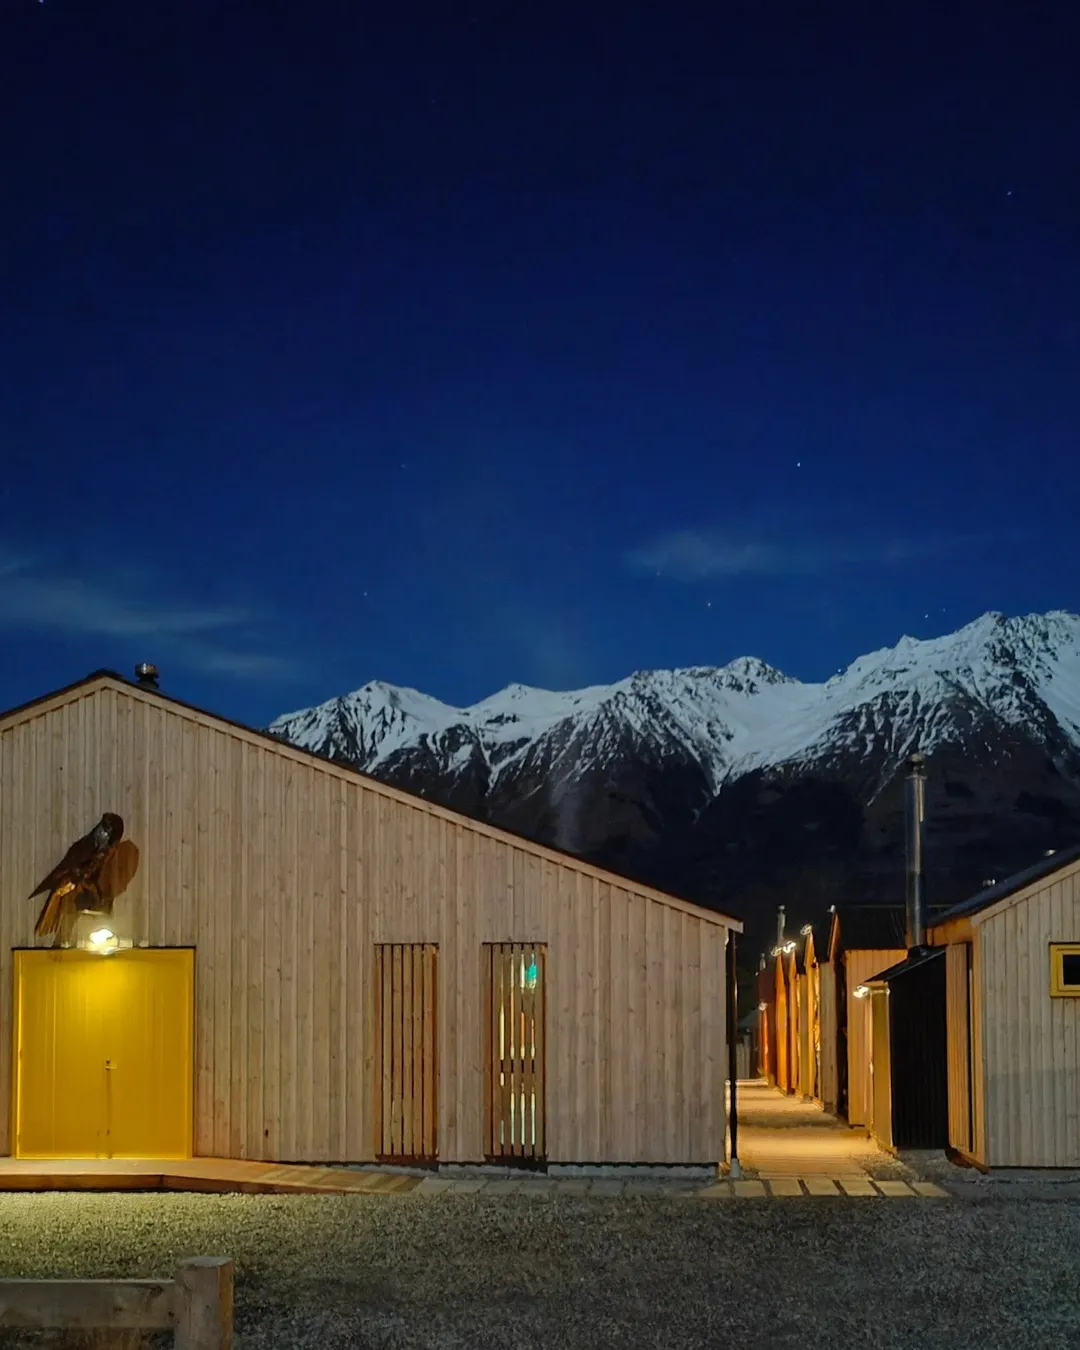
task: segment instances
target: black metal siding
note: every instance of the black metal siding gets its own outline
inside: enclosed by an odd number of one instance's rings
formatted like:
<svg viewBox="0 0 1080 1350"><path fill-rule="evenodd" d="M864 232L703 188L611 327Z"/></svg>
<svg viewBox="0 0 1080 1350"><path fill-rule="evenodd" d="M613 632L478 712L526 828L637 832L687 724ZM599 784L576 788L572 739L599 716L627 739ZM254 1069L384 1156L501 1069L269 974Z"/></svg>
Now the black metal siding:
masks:
<svg viewBox="0 0 1080 1350"><path fill-rule="evenodd" d="M889 1009L892 1104L892 1139L894 1148L924 1149L945 1148L949 1143L946 1011L946 965L943 948L939 954L890 980Z"/></svg>

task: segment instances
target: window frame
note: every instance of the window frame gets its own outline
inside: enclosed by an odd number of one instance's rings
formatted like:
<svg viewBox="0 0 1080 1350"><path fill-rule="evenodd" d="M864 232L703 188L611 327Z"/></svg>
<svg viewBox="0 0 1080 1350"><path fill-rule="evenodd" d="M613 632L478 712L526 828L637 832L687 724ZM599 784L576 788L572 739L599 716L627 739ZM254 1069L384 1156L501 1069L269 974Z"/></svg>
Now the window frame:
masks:
<svg viewBox="0 0 1080 1350"><path fill-rule="evenodd" d="M1080 982L1066 984L1064 980L1064 964L1063 959L1066 955L1080 957L1080 943L1050 943L1050 996L1056 998L1080 998Z"/></svg>

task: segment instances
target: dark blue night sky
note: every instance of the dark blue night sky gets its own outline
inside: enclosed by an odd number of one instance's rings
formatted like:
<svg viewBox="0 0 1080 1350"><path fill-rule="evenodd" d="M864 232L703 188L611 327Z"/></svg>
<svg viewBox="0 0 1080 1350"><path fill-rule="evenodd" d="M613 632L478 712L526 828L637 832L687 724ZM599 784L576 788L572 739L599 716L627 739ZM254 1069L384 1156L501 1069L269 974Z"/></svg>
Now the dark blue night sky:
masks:
<svg viewBox="0 0 1080 1350"><path fill-rule="evenodd" d="M1077 428L1080 423L1080 108L1077 23L1071 4L835 5L762 4L585 6L283 0L0 0L0 708L98 669L156 660L171 692L254 723L379 678L468 703L513 680L559 688L618 679L634 669L761 657L802 678L823 678L864 650L950 630L983 612L1078 608Z"/></svg>

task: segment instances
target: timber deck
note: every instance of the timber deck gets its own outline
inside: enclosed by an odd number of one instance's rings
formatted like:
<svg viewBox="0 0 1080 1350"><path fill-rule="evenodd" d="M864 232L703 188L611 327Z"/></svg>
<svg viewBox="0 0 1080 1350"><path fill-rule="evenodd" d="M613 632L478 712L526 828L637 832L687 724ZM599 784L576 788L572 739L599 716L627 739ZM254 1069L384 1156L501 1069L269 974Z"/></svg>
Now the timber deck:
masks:
<svg viewBox="0 0 1080 1350"><path fill-rule="evenodd" d="M263 1194L402 1194L414 1190L421 1179L415 1176L367 1170L196 1157L186 1161L81 1159L45 1160L0 1158L0 1192L23 1191L172 1191Z"/></svg>

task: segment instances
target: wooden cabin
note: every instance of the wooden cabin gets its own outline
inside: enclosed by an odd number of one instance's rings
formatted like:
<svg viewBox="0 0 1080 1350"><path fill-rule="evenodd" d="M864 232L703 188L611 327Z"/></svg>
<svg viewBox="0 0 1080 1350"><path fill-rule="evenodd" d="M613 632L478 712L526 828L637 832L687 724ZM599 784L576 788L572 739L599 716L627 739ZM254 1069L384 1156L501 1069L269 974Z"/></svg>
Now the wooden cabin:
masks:
<svg viewBox="0 0 1080 1350"><path fill-rule="evenodd" d="M812 948L812 959L816 972L816 1017L815 1078L812 1096L829 1113L836 1114L838 1089L837 1052L838 1031L836 966L831 958L832 921L834 910L830 910L826 918L812 925L808 941Z"/></svg>
<svg viewBox="0 0 1080 1350"><path fill-rule="evenodd" d="M219 1157L306 1162L718 1163L725 1154L728 1001L725 956L739 922L484 824L106 671L101 673L0 716L0 1001L14 1019L0 1051L0 1153L28 1157ZM122 837L110 821L82 845L81 872L65 871L33 899L34 887L108 812L122 818ZM34 928L44 900L59 926L40 939Z"/></svg>
<svg viewBox="0 0 1080 1350"><path fill-rule="evenodd" d="M989 1167L1080 1168L1080 846L1046 856L1030 868L984 890L928 922L928 941L944 951L948 1073L948 1141L952 1147Z"/></svg>
<svg viewBox="0 0 1080 1350"><path fill-rule="evenodd" d="M801 943L795 954L795 999L796 1013L795 1026L796 1046L792 1090L797 1095L805 1099L807 1095L806 1086L813 1076L810 1032L811 970L804 962L805 946Z"/></svg>
<svg viewBox="0 0 1080 1350"><path fill-rule="evenodd" d="M904 905L851 905L836 908L832 914L829 948L831 997L835 1008L835 1035L822 1043L822 1080L835 1094L835 1112L853 1125L866 1126L870 1120L870 1006L865 996L857 993L869 978L906 957Z"/></svg>
<svg viewBox="0 0 1080 1350"><path fill-rule="evenodd" d="M887 1150L944 1148L948 1141L948 1107L945 1010L946 992L946 964L943 950L930 948L907 954L901 962L867 980L863 987L869 991L863 1001L870 1009L868 1126L871 1134Z"/></svg>
<svg viewBox="0 0 1080 1350"><path fill-rule="evenodd" d="M771 1043L775 1050L775 1063L769 1080L787 1094L796 1092L798 1067L798 1002L796 956L797 944L791 939L773 949L771 971L773 984L772 1005L773 1025Z"/></svg>
<svg viewBox="0 0 1080 1350"><path fill-rule="evenodd" d="M758 1017L755 1030L756 1065L758 1076L775 1085L777 1081L776 1072L776 982L773 966L766 963L765 957L755 979L758 996Z"/></svg>
<svg viewBox="0 0 1080 1350"><path fill-rule="evenodd" d="M828 949L829 923L806 924L801 931L803 942L797 952L799 1004L799 1040L798 1091L806 1101L821 1101L822 1041L822 971L828 968Z"/></svg>

